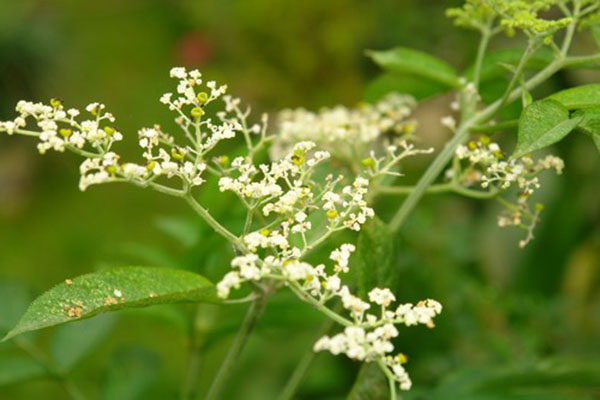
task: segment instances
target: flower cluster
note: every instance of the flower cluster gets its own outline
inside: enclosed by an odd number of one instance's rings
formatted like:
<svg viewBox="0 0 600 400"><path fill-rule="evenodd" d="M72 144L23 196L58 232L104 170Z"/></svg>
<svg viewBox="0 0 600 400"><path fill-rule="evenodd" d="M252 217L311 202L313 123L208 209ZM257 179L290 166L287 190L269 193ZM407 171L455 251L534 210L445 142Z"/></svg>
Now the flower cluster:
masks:
<svg viewBox="0 0 600 400"><path fill-rule="evenodd" d="M412 383L402 365L403 355L390 356L394 348L391 341L398 333L395 325L402 324L407 326L422 324L433 327L433 318L442 311L440 304L430 299L416 304L403 304L392 310L388 309L396 298L388 288L374 288L369 294L369 302L353 294L342 278L350 269L350 257L355 248L353 244L345 244L332 251L329 258L334 264L328 268L325 264L314 265L304 261L305 255L337 230L348 229L357 231L374 213L365 200L369 184L366 178L359 176L344 186L344 176L327 176L322 183L314 176L315 169L330 156L328 152L314 150L315 142L298 142L281 160L256 166L247 158L241 157L234 160L219 181L221 191L232 191L248 206L250 218L255 211L268 219L257 229L242 236L243 252L232 260L231 269L216 286L219 297L226 298L244 283L262 286L281 285L287 286L302 300L324 311L346 327L344 332L332 338L323 337L315 345L315 351L328 350L335 354L344 353L356 360L368 362L376 361L389 371L402 389L408 389ZM327 303L338 298L350 318L345 317L327 308ZM380 310L379 315L368 312L372 308ZM396 149L389 149L390 154L397 156ZM406 145L405 151L413 151L412 147ZM381 158L373 161L381 164ZM251 218L246 226L252 226Z"/></svg>
<svg viewBox="0 0 600 400"><path fill-rule="evenodd" d="M337 320L345 326L345 331L332 337L324 336L314 344L314 351L328 350L335 355L344 353L351 359L366 362L379 362L390 371L402 390L408 390L411 385L410 379L402 364L406 362L405 356L401 353L395 356L390 355L394 350L393 339L399 334L396 325L414 326L420 323L433 328L433 318L441 312L442 308L440 304L433 300L422 301L415 305L409 303L389 308L396 299L393 293L387 288L373 288L368 295L368 302L351 293L350 288L342 283L341 275L349 271L349 258L355 247L351 244L345 244L331 253L330 258L334 263L329 273L324 263L316 266L300 260L304 253L298 248L289 248L289 244L280 231L273 235L262 233L248 235L244 240L253 253L234 258L232 262L233 271L228 272L217 286L218 294L222 297L228 297L232 288L237 288L245 281L271 280L288 286L303 300L323 309L330 300L339 299L343 307L349 315L349 319L336 314ZM278 256L270 255L262 258L255 252L260 248L277 248ZM379 311L376 313L370 313L371 308Z"/></svg>
<svg viewBox="0 0 600 400"><path fill-rule="evenodd" d="M351 185L347 185L338 190L345 177L340 176L334 179L332 175L327 176L323 185L313 179L313 175L317 166L331 156L325 151L310 152L316 145L312 142L298 142L291 152L281 159L270 164L254 165L250 159L242 157L234 159L230 168L224 170L224 176L219 179L220 191L231 191L238 195L251 209L259 209L265 217L276 215L281 219L291 220L293 223L283 222L283 230L302 233L310 228L310 221L305 220L307 213L314 211L324 211L329 222L326 229L333 230L348 228L359 231L361 225L365 223L366 219L373 216L374 212L367 204L364 198L369 182L365 178L357 177Z"/></svg>
<svg viewBox="0 0 600 400"><path fill-rule="evenodd" d="M317 165L329 157L328 152L315 152L311 158L305 154L316 145L310 142L299 142L286 157L269 165L263 164L257 167L246 158L237 158L219 181L220 191L232 191L245 203L249 210L246 229L251 230L254 211L270 219L256 230L245 234L241 240L249 253L235 258L232 262L233 269L218 285L220 296L227 297L231 289L246 281L272 278L274 271L281 276L296 280L305 278L307 274L314 277L321 275L312 270L311 266L299 260L318 243L322 242L333 233L345 229L357 231L375 214L364 199L370 182L361 176L357 177L349 184L343 185L344 177L340 176L334 179L330 174L321 182L313 177ZM355 249L352 245L345 245L332 253L331 257L336 263L336 272L347 272L349 253ZM313 226L313 221L321 221L322 226ZM312 284L319 284L317 279Z"/></svg>
<svg viewBox="0 0 600 400"><path fill-rule="evenodd" d="M314 346L315 351L327 350L334 354L344 354L354 360L370 362L375 361L380 361L389 369L402 390L409 390L412 382L403 366L407 358L401 353L394 356L390 355L394 350L393 339L399 335L395 324L402 324L409 326L420 324L433 327L433 318L441 312L442 308L440 304L433 300L422 301L415 305L409 303L400 305L394 310L387 309L395 299L394 295L387 289L374 288L369 294L370 302L380 307L381 311L380 316L366 313L365 322L362 322L362 314L370 308L371 304L360 301L359 313L354 313L355 324L346 327L343 332L333 336L324 336L317 341ZM352 301L357 302L345 291L341 294L343 303L346 308Z"/></svg>
<svg viewBox="0 0 600 400"><path fill-rule="evenodd" d="M108 152L114 142L122 140L122 134L115 129L111 124L115 122L115 118L111 113L105 112L105 105L97 103L92 103L87 106L86 110L91 119L81 120L76 119L82 114L79 110L72 108L65 110L62 101L53 98L48 105L20 100L15 108L19 116L12 121L0 122L0 132L4 131L10 135L17 133L37 136L40 141L37 146L40 153L43 154L50 150L62 152L66 149L75 150L87 148ZM27 125L29 119L33 119L40 130L39 132L28 131L24 129Z"/></svg>
<svg viewBox="0 0 600 400"><path fill-rule="evenodd" d="M469 164L471 171L469 175L472 179L479 180L483 188L494 186L500 189L507 189L514 185L518 187L523 195L530 196L540 187L539 179L537 175L544 170L554 169L557 174L561 174L564 167L563 159L550 155L536 161L527 156L505 160L502 152L498 144L490 141L486 136L481 136L478 141L471 141L466 145L460 145L456 151L456 155L459 160L466 160ZM471 172L479 170L480 174Z"/></svg>
<svg viewBox="0 0 600 400"><path fill-rule="evenodd" d="M488 23L495 18L496 14L495 10L487 2L480 0L466 0L462 7L451 8L446 11L446 16L454 19L454 23L458 26L480 30L484 30Z"/></svg>
<svg viewBox="0 0 600 400"><path fill-rule="evenodd" d="M505 207L498 218L498 225L501 227L505 227L512 226L520 228L526 231L526 235L525 238L519 241L519 247L524 248L530 241L534 239L533 231L539 220L540 214L544 209L544 205L541 203L535 203L533 207L530 206L528 201L529 197L524 195L520 195L514 204L506 202L504 203Z"/></svg>
<svg viewBox="0 0 600 400"><path fill-rule="evenodd" d="M467 186L475 184L480 184L482 188L498 192L514 187L518 188L518 200L516 204L505 201L503 203L507 209L499 218L500 227L509 226L516 226L524 229L528 232L527 239L519 243L522 248L533 238L531 233L538 220L539 214L542 209L541 205L535 205L533 212L528 205L528 201L536 190L540 187L539 174L546 170L554 170L557 174L561 174L564 167L564 160L552 155L548 155L538 160L534 160L528 156L506 159L498 144L490 141L487 136L481 136L478 141L471 141L464 145L459 146L456 151L456 158L468 164L460 171L460 175L452 178ZM451 175L457 174L452 169ZM525 219L530 223L524 223Z"/></svg>
<svg viewBox="0 0 600 400"><path fill-rule="evenodd" d="M329 350L336 354L343 352L353 359L369 362L375 361L404 389L410 388L410 380L402 365L405 361L404 355L390 356L394 348L392 341L398 334L396 326L423 324L433 327L432 319L441 312L441 306L432 300L390 308L396 298L388 288L373 288L367 301L353 294L342 278L350 269L350 256L356 250L353 244L344 244L330 253L331 266L309 264L305 256L336 232L343 230L358 231L375 213L367 202L370 180L384 174L397 174L392 170L398 161L409 155L426 153L431 150L420 150L407 140L415 130L414 122L406 120L414 106L413 98L393 95L375 105L353 110L338 108L314 114L299 110L280 115L282 133L276 147L283 153L268 164L257 164L253 158L271 138L267 135L266 116L259 125L246 122L251 110L241 108L239 99L225 95L226 88L211 81L203 83L200 71L172 68L170 75L178 81L176 94L166 93L160 99L175 115L180 134L170 134L157 125L139 130L137 139L141 152L141 162L124 162L111 146L123 136L113 125L115 118L99 103L92 103L85 110L92 117L86 120L77 119L81 113L75 109L65 110L61 101L52 100L50 104L20 102L17 106L18 117L14 120L0 123L0 131L38 137L40 152L69 150L85 158L80 167L80 187L83 191L91 185L109 182L128 182L172 195L186 198L214 229L234 245L238 255L231 261L231 268L217 285L217 294L224 299L245 283L264 289L288 287L303 301L307 302L345 327L344 333L331 338L323 337L315 346L315 350ZM246 208L246 221L241 235L232 233L215 220L192 195L191 188L204 184L204 172L217 176L220 191L234 193ZM371 154L365 159L351 155L359 167L351 177L328 175L322 166L333 154L339 156L340 142L349 143L361 154ZM249 152L230 161L228 156L211 154L221 142L235 138L239 134L243 135ZM389 133L395 139L384 144L385 155L377 158L371 144ZM225 105L209 118L207 106L221 98ZM338 299L345 310L344 316L334 311L326 304ZM36 120L39 131L25 130L29 118ZM181 183L177 187L160 182L176 177Z"/></svg>
<svg viewBox="0 0 600 400"><path fill-rule="evenodd" d="M62 152L66 149L86 157L80 167L81 177L79 186L82 191L94 184L126 181L142 186L162 187L155 181L159 178L179 178L183 192L202 184L205 180L202 176L209 167L210 160L206 155L222 141L234 138L238 132L248 135L261 133L261 142L265 137L266 121L246 129L246 118L250 111L241 112L238 99L224 95L227 86L218 86L213 80L205 83L206 92L201 90L203 82L199 71L176 67L171 70L170 76L178 79L177 94L165 93L159 100L177 114L176 122L182 130L181 135L170 135L157 126L141 129L138 133L138 142L142 152L143 163L122 162L121 156L112 150L113 143L122 140L123 136L114 126L115 118L111 113L106 112L104 104L92 103L85 108L91 118L82 120L80 111L73 108L65 110L62 101L52 98L50 105L21 101L17 105L16 110L20 115L13 121L0 122L0 131L36 136L40 141L38 148L42 154L51 149ZM205 116L206 106L220 98L225 102L224 111L218 112L216 121ZM39 131L25 130L29 118L36 121Z"/></svg>
<svg viewBox="0 0 600 400"><path fill-rule="evenodd" d="M416 132L417 125L415 121L409 118L416 104L415 100L409 96L392 93L373 105L364 104L356 108L347 108L343 106L337 106L333 108L326 108L317 113L311 112L304 109L286 110L280 112L277 119L277 133L270 151L273 159L279 158L284 154L297 142L303 140L309 140L317 144L319 148L329 151L336 159L350 163L368 154L378 142L382 143L383 139L394 140L400 137L406 139Z"/></svg>
<svg viewBox="0 0 600 400"><path fill-rule="evenodd" d="M534 1L514 0L492 0L491 2L499 14L501 18L500 26L510 35L514 34L515 30L520 30L529 36L545 36L554 34L557 31L563 29L574 20L570 17L565 17L554 20L545 18L539 15L545 12L561 3L565 0L538 0Z"/></svg>
<svg viewBox="0 0 600 400"><path fill-rule="evenodd" d="M570 16L557 19L546 19L547 11L559 5L563 5L568 2L561 0L538 0L534 1L520 0L467 0L461 8L452 8L447 10L447 16L454 19L456 25L481 30L489 29L488 26L496 20L500 21L498 26L510 36L514 35L515 31L519 30L531 37L547 37L571 24L573 20Z"/></svg>

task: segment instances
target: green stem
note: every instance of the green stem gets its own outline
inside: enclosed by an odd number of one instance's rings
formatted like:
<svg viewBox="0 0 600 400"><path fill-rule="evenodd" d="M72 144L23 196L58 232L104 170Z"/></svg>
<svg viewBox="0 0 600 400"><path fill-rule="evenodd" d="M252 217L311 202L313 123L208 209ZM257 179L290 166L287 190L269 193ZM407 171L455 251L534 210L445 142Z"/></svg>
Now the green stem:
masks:
<svg viewBox="0 0 600 400"><path fill-rule="evenodd" d="M187 201L190 206L219 234L225 238L235 246L240 249L244 249L245 247L241 240L232 233L222 225L203 207L199 204L191 194L186 194L183 198Z"/></svg>
<svg viewBox="0 0 600 400"><path fill-rule="evenodd" d="M316 352L313 349L313 345L311 341L311 345L295 368L290 378L287 382L283 390L277 398L277 400L292 400L294 395L295 394L309 367L316 356ZM333 320L330 319L326 321L319 333L317 339L328 333L334 325Z"/></svg>
<svg viewBox="0 0 600 400"><path fill-rule="evenodd" d="M425 193L436 194L452 192L476 199L486 199L495 197L499 193L495 190L485 191L470 189L453 182L431 185L426 189ZM414 186L405 186L395 187L385 186L378 189L379 193L386 194L407 195L416 189Z"/></svg>
<svg viewBox="0 0 600 400"><path fill-rule="evenodd" d="M498 195L498 191L495 189L488 191L480 191L471 189L455 184L452 187L452 191L458 194L464 195L464 196L476 199L488 199L496 197Z"/></svg>
<svg viewBox="0 0 600 400"><path fill-rule="evenodd" d="M422 176L414 188L404 201L399 209L390 222L390 228L392 232L397 231L411 212L432 183L438 176L448 162L452 157L457 147L468 137L470 128L473 123L471 119L460 125L452 139L446 144L444 148L431 164Z"/></svg>
<svg viewBox="0 0 600 400"><path fill-rule="evenodd" d="M28 136L38 137L40 136L40 132L33 131L29 130L21 129L16 129L14 132L21 135Z"/></svg>
<svg viewBox="0 0 600 400"><path fill-rule="evenodd" d="M470 130L475 126L486 122L494 116L505 103L509 103L517 99L522 93L523 87L517 87L505 98L498 100L487 107L478 114L461 123L452 139L448 142L444 148L438 155L422 176L414 189L405 200L390 223L390 228L393 232L399 230L407 217L417 204L428 188L439 175L452 157L457 147L461 144L468 138ZM525 83L525 87L528 91L546 80L564 66L565 60L563 57L555 60L545 68Z"/></svg>
<svg viewBox="0 0 600 400"><path fill-rule="evenodd" d="M76 385L70 380L68 376L47 357L38 349L36 345L27 339L21 337L17 337L12 340L16 345L24 351L37 362L46 369L47 373L54 379L59 382L63 389L72 400L85 400L85 397Z"/></svg>
<svg viewBox="0 0 600 400"><path fill-rule="evenodd" d="M395 400L397 399L396 388L396 381L393 375L387 366L380 360L378 360L377 363L378 365L382 370L386 376L388 381L389 387L390 396L390 400Z"/></svg>
<svg viewBox="0 0 600 400"><path fill-rule="evenodd" d="M482 30L482 35L480 41L476 58L475 65L473 84L474 84L476 89L480 88L479 87L482 66L486 50L487 50L491 36L491 32L488 26L486 29Z"/></svg>
<svg viewBox="0 0 600 400"><path fill-rule="evenodd" d="M194 318L189 334L189 358L186 376L182 393L182 399L194 399L196 396L197 384L197 380L200 363L200 341L198 337L197 326L197 321L200 316L200 306L196 306Z"/></svg>
<svg viewBox="0 0 600 400"><path fill-rule="evenodd" d="M500 102L500 108L506 104L512 91L515 86L519 81L527 63L531 57L534 53L538 46L537 42L530 41L523 55L520 60L509 84Z"/></svg>
<svg viewBox="0 0 600 400"><path fill-rule="evenodd" d="M242 324L218 371L216 376L212 383L204 400L214 400L218 399L238 359L248 340L250 335L257 323L265 308L267 299L266 295L262 295L261 299L252 302L245 316Z"/></svg>
<svg viewBox="0 0 600 400"><path fill-rule="evenodd" d="M593 54L595 55L579 56L574 56L565 58L564 64L565 66L569 66L588 63L596 63L600 62L600 54Z"/></svg>
<svg viewBox="0 0 600 400"><path fill-rule="evenodd" d="M292 400L294 395L295 394L309 367L317 354L311 349L306 352L294 370L290 378L287 382L283 390L278 397L277 400Z"/></svg>
<svg viewBox="0 0 600 400"><path fill-rule="evenodd" d="M299 287L298 283L294 281L290 281L289 286L294 293L302 300L307 303L313 306L333 320L343 326L347 327L356 325L355 323L344 317L322 304L317 300L303 291L301 287Z"/></svg>
<svg viewBox="0 0 600 400"><path fill-rule="evenodd" d="M249 232L252 225L252 218L255 211L254 207L247 210L247 212L243 230L243 234L245 235Z"/></svg>
<svg viewBox="0 0 600 400"><path fill-rule="evenodd" d="M185 196L186 192L182 190L176 189L153 182L149 182L145 185L147 186L161 193L170 195L176 197L181 197ZM143 183L139 185L142 186L144 185Z"/></svg>
<svg viewBox="0 0 600 400"><path fill-rule="evenodd" d="M561 49L561 56L566 57L572 42L577 24L579 16L580 10L580 5L578 1L575 1L574 4L573 16L573 20L567 28L564 40Z"/></svg>

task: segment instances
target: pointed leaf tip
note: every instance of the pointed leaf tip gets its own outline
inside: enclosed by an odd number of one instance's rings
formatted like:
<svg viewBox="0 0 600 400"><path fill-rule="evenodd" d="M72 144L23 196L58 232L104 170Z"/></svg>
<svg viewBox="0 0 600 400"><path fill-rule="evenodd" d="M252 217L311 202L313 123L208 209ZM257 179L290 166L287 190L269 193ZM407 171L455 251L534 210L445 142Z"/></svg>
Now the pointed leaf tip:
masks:
<svg viewBox="0 0 600 400"><path fill-rule="evenodd" d="M181 302L204 302L215 303L219 302L214 285L204 277L190 271L152 267L126 267L106 270L88 274L64 282L47 291L34 300L15 327L1 341L5 341L22 333L91 317L97 314L132 307L143 307L158 304Z"/></svg>

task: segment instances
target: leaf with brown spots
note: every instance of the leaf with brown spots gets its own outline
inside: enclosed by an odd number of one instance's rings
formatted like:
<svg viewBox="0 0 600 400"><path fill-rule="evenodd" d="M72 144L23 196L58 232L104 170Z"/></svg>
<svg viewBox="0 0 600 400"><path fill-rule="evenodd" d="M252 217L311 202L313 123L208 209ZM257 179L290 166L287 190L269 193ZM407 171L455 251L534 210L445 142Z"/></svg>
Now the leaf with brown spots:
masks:
<svg viewBox="0 0 600 400"><path fill-rule="evenodd" d="M215 303L219 302L214 285L201 275L188 271L164 268L148 267L124 267L87 274L57 285L34 300L16 326L5 336L4 341L22 333L91 317L97 314L127 308L179 302L202 302Z"/></svg>

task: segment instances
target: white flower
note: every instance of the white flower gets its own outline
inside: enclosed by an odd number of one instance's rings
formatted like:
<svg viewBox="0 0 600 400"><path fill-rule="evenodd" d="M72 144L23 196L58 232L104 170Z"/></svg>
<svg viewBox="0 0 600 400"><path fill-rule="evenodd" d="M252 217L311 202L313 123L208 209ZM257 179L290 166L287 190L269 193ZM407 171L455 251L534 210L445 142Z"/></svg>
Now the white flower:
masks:
<svg viewBox="0 0 600 400"><path fill-rule="evenodd" d="M340 279L337 275L333 275L333 276L328 277L326 281L326 289L331 291L333 292L337 292L340 288L341 284L341 280Z"/></svg>
<svg viewBox="0 0 600 400"><path fill-rule="evenodd" d="M218 296L222 298L226 298L230 295L231 288L238 288L241 282L239 273L235 271L230 271L232 272L228 272L216 286Z"/></svg>
<svg viewBox="0 0 600 400"><path fill-rule="evenodd" d="M184 79L187 77L187 73L185 68L181 67L175 67L170 70L170 77L180 79Z"/></svg>
<svg viewBox="0 0 600 400"><path fill-rule="evenodd" d="M331 252L330 259L336 263L335 268L336 272L348 272L349 270L348 266L351 253L355 251L355 246L351 244L343 244L337 249Z"/></svg>
<svg viewBox="0 0 600 400"><path fill-rule="evenodd" d="M330 152L335 157L341 159L351 159L357 157L355 152L358 148L359 158L378 140L382 139L387 132L401 133L405 132L406 120L416 105L414 98L391 93L374 105L365 104L355 108L349 108L338 106L315 113L303 109L287 110L280 112L277 118L277 129L278 133L274 138L274 143L270 150L272 159L276 160L281 158L288 153L296 142L309 139L321 148L327 151L318 157L329 157Z"/></svg>
<svg viewBox="0 0 600 400"><path fill-rule="evenodd" d="M390 290L386 288L382 289L378 288L374 288L368 293L370 301L382 306L387 307L394 301L397 300L393 294Z"/></svg>

